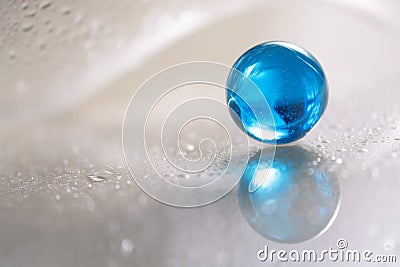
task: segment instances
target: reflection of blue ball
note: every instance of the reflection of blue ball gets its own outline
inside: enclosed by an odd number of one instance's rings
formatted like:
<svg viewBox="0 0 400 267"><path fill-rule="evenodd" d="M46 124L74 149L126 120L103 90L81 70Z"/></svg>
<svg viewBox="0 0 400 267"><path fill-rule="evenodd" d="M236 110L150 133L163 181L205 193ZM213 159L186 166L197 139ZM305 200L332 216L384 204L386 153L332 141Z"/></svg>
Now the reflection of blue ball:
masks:
<svg viewBox="0 0 400 267"><path fill-rule="evenodd" d="M322 167L316 166L312 170L306 163L315 160L315 155L304 148L296 147L283 147L276 150L275 159L271 162L271 154L264 154L265 161L258 155L250 159L239 186L239 202L242 213L251 227L264 237L277 242L286 243L296 243L310 239L323 231L333 219L339 203L340 190L338 180L333 176L329 176Z"/></svg>
<svg viewBox="0 0 400 267"><path fill-rule="evenodd" d="M244 53L236 62L233 67L242 73L256 84L264 96L270 107L273 117L269 118L270 113L264 102L257 99L258 95L253 92L254 88L250 88L241 80L244 78L231 72L227 82L227 102L232 111L236 113L241 121L235 120L250 136L260 141L268 143L285 144L295 141L305 136L318 121L322 115L326 107L328 99L328 88L326 79L322 68L316 59L307 51L293 44L285 42L268 42L256 46ZM274 131L274 135L268 134Z"/></svg>

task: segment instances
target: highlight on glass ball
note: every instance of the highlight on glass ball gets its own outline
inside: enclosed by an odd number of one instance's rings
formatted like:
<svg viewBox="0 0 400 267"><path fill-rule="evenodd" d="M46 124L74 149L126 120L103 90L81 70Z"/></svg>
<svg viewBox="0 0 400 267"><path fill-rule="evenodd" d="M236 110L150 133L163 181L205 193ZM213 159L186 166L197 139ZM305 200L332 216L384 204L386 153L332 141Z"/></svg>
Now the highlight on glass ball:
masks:
<svg viewBox="0 0 400 267"><path fill-rule="evenodd" d="M235 119L236 116L232 116L238 126L254 139L268 144L287 144L303 138L319 121L326 108L328 100L328 86L326 77L322 68L316 58L303 48L291 43L279 41L262 43L248 50L234 63L233 68L244 74L244 76L254 82L265 98L263 101L255 97L254 90L240 80L243 78L233 72L229 74L227 81L227 91L226 98L231 114L236 113L239 119ZM265 99L272 112L272 117L265 111Z"/></svg>
<svg viewBox="0 0 400 267"><path fill-rule="evenodd" d="M335 219L340 201L340 186L338 178L328 171L323 159L312 169L306 164L316 158L315 153L305 147L295 146L287 146L276 149L275 159L267 158L268 153L257 154L251 158L239 184L238 198L241 211L247 222L256 232L270 240L281 243L299 243L313 238L324 232L332 223Z"/></svg>

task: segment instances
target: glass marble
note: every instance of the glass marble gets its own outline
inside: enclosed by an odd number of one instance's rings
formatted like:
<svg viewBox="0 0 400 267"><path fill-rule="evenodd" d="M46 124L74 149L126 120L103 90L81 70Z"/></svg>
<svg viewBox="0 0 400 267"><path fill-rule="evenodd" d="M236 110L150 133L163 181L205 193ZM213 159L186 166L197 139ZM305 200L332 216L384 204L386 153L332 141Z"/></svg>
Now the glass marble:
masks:
<svg viewBox="0 0 400 267"><path fill-rule="evenodd" d="M249 135L259 141L267 143L286 144L297 140L305 136L319 120L326 108L328 99L328 85L323 69L314 56L299 46L286 42L268 42L257 45L246 52L234 63L233 68L244 74L245 78L230 72L227 81L227 102L232 116L236 123ZM254 87L250 88L241 80L247 78L255 83L265 98L262 102L254 93ZM270 107L265 107L265 100Z"/></svg>
<svg viewBox="0 0 400 267"><path fill-rule="evenodd" d="M277 148L274 161L268 154L273 152L258 153L250 159L239 185L238 196L241 212L251 227L259 234L273 241L283 243L297 243L311 239L321 234L331 226L337 214L340 201L340 188L338 178L332 173L328 173L326 164L322 161L311 169L307 163L315 160L316 154L309 149L297 146L286 146Z"/></svg>

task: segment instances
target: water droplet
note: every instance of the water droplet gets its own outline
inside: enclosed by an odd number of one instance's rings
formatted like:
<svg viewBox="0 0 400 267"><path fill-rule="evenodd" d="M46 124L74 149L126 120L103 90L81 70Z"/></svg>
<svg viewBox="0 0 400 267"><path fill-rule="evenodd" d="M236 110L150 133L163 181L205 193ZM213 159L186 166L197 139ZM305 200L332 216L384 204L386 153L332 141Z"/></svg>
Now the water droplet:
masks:
<svg viewBox="0 0 400 267"><path fill-rule="evenodd" d="M359 149L358 152L363 153L369 152L368 151L368 149L364 148L363 149Z"/></svg>
<svg viewBox="0 0 400 267"><path fill-rule="evenodd" d="M119 190L120 188L120 184L116 184L115 187L116 190Z"/></svg>
<svg viewBox="0 0 400 267"><path fill-rule="evenodd" d="M34 10L27 11L24 16L27 17L34 17L36 14L36 10L32 9Z"/></svg>
<svg viewBox="0 0 400 267"><path fill-rule="evenodd" d="M50 1L42 1L40 4L40 8L43 10L49 8L52 4L52 2Z"/></svg>
<svg viewBox="0 0 400 267"><path fill-rule="evenodd" d="M94 174L90 174L92 175L88 175L87 178L92 182L101 182L107 179L103 176L98 175Z"/></svg>
<svg viewBox="0 0 400 267"><path fill-rule="evenodd" d="M23 32L27 32L31 31L34 27L33 24L28 23L23 25L22 26L22 30Z"/></svg>
<svg viewBox="0 0 400 267"><path fill-rule="evenodd" d="M55 197L56 200L60 200L61 199L60 195L57 194Z"/></svg>
<svg viewBox="0 0 400 267"><path fill-rule="evenodd" d="M72 11L68 8L63 8L61 12L62 12L62 15L66 16L70 14L71 12Z"/></svg>
<svg viewBox="0 0 400 267"><path fill-rule="evenodd" d="M387 239L384 243L384 250L389 251L394 249L395 247L395 240L391 238Z"/></svg>
<svg viewBox="0 0 400 267"><path fill-rule="evenodd" d="M342 164L343 162L344 161L340 158L336 159L336 161L337 164Z"/></svg>
<svg viewBox="0 0 400 267"><path fill-rule="evenodd" d="M121 243L121 250L124 255L128 255L132 252L134 248L134 244L133 244L132 240L128 239L124 239Z"/></svg>
<svg viewBox="0 0 400 267"><path fill-rule="evenodd" d="M91 188L94 186L92 184L88 184L88 187Z"/></svg>

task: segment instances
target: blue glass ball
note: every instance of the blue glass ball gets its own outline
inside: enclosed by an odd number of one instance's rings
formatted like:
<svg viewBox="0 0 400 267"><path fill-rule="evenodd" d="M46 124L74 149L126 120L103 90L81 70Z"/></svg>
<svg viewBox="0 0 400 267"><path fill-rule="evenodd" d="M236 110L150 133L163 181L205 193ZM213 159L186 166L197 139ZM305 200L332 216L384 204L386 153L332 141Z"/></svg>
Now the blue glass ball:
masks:
<svg viewBox="0 0 400 267"><path fill-rule="evenodd" d="M258 45L245 52L235 63L232 67L244 75L236 75L231 70L227 82L227 102L232 116L237 124L249 135L259 141L267 143L286 144L297 140L305 136L319 120L326 108L328 99L328 87L326 78L322 68L314 56L302 48L288 42L266 42ZM250 79L258 87L265 99L261 101L258 94L254 93L255 87L250 87L242 79ZM266 102L270 107L264 107Z"/></svg>
<svg viewBox="0 0 400 267"><path fill-rule="evenodd" d="M316 154L309 148L294 146L277 147L274 160L270 155L273 151L255 155L250 159L239 185L238 196L241 212L248 223L256 232L270 240L282 243L298 243L314 238L329 228L336 217L340 201L340 187L338 178L332 173L328 172L328 165L321 161L311 169L307 163L315 160Z"/></svg>

